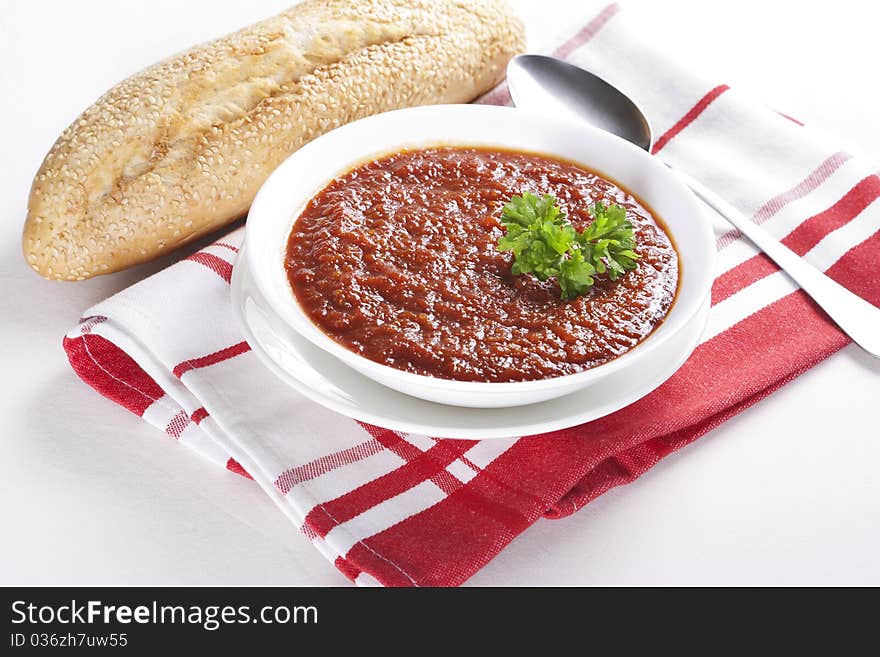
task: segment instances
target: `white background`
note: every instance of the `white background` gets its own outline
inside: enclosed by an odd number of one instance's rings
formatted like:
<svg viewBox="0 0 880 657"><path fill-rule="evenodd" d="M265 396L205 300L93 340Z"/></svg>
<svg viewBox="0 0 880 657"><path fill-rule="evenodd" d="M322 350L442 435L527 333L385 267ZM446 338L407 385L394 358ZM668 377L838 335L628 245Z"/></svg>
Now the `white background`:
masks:
<svg viewBox="0 0 880 657"><path fill-rule="evenodd" d="M212 466L82 384L67 366L60 338L86 308L172 260L77 284L43 281L24 265L19 243L30 180L59 132L113 83L160 58L269 15L291 4L288 0L231 1L113 0L5 0L0 7L0 349L2 360L0 383L0 584L347 584L347 580L317 553L253 483ZM536 523L470 581L474 584L880 584L880 422L880 363L850 346L766 400L661 463L634 484L611 491L571 518ZM880 161L880 87L876 79L878 10L863 0L838 0L832 4L771 1L703 2L632 0L623 4L630 19L640 15L646 38L658 40L717 80L752 92L777 108L840 135L842 146ZM533 40L565 24L567 11L582 2L522 0Z"/></svg>

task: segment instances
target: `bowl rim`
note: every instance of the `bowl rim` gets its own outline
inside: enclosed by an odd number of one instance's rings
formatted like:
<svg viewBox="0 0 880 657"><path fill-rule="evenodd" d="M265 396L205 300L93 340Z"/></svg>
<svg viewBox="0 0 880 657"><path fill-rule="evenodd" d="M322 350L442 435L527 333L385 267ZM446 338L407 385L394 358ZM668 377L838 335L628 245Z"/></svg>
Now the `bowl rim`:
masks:
<svg viewBox="0 0 880 657"><path fill-rule="evenodd" d="M461 104L420 106L380 113L346 124L317 137L289 156L276 168L260 188L249 210L245 240L249 247L245 253L255 283L278 316L289 326L317 346L380 383L391 381L402 388L423 389L461 393L499 394L536 392L559 387L574 389L629 365L638 357L653 351L688 324L698 312L711 290L714 269L715 241L711 226L699 207L696 197L660 160L627 141L591 125L567 118L546 116L507 106ZM427 128L438 115L447 113L489 117L501 113L554 124L561 129L589 135L610 148L619 150L626 157L641 159L679 193L680 199L694 217L709 263L705 272L693 272L680 268L676 299L663 321L644 339L626 352L598 366L570 374L534 380L507 382L464 381L408 372L374 361L354 352L332 338L316 325L302 308L285 275L286 307L267 283L278 276L268 276L272 264L257 260L258 247L253 246L256 224L272 214L269 199L277 193L290 193L289 175L300 161L307 161L313 152L356 131L387 129L386 134L394 134L383 125L402 120L424 120ZM285 236L289 235L303 207L333 179L373 159L411 148L408 141L389 137L385 147L354 157L340 159L316 190L302 194L304 200L286 221ZM491 137L482 142L438 136L435 140L430 138L416 148L426 148L435 145L493 147ZM682 275L699 277L698 291L682 312ZM582 165L599 174L641 199L639 190L621 184L597 167L581 161ZM579 162L548 149L522 148L526 152L535 152ZM680 243L674 231L664 220L664 226L675 244ZM674 311L678 326L663 331ZM307 330L293 320L293 313L308 326ZM283 259L275 271L284 271ZM495 145L500 148L516 150L516 147ZM281 253L286 252L286 238Z"/></svg>

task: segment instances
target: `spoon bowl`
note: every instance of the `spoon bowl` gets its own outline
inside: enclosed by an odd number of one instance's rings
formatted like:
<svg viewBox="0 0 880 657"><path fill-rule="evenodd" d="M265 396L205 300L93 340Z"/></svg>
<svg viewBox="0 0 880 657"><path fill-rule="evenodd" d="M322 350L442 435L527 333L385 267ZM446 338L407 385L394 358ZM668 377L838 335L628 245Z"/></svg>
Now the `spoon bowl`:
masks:
<svg viewBox="0 0 880 657"><path fill-rule="evenodd" d="M649 122L638 106L627 96L605 80L579 67L559 59L542 55L526 54L515 57L508 66L507 81L511 96L516 106L539 112L580 120L620 137L649 152L652 144L652 132Z"/></svg>

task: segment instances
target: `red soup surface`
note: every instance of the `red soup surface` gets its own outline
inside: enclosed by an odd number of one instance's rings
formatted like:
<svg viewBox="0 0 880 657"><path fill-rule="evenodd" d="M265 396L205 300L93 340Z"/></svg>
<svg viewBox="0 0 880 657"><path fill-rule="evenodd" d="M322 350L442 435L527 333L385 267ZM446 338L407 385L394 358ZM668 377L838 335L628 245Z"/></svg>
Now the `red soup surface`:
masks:
<svg viewBox="0 0 880 657"><path fill-rule="evenodd" d="M410 372L447 379L489 382L530 381L575 373L603 364L635 347L661 323L675 299L678 281L678 258L672 242L656 218L636 197L594 172L565 161L536 154L493 149L440 147L402 152L362 165L333 181L310 201L292 228L286 251L286 272L298 302L313 322L334 340L368 359ZM498 252L495 245L504 232L500 222L502 207L511 197L526 191L554 195L578 231L593 221L587 209L596 201L624 205L635 232L639 261L637 267L614 282L601 275L586 295L562 301L556 281L541 282L530 275L511 275L512 254Z"/></svg>

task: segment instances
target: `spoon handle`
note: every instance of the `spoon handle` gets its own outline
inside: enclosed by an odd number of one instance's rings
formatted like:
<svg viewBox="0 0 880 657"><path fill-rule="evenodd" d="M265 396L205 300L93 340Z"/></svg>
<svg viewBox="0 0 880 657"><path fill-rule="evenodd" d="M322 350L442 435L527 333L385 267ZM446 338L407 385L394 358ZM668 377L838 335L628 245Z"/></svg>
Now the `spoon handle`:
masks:
<svg viewBox="0 0 880 657"><path fill-rule="evenodd" d="M690 187L695 194L725 218L769 257L797 283L837 324L849 337L871 355L880 358L880 309L843 287L784 245L765 230L747 218L733 206L697 181L679 170L674 170L684 183Z"/></svg>

